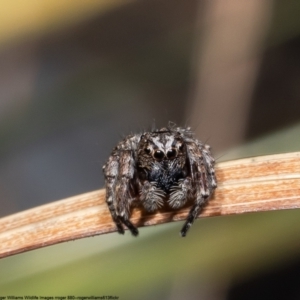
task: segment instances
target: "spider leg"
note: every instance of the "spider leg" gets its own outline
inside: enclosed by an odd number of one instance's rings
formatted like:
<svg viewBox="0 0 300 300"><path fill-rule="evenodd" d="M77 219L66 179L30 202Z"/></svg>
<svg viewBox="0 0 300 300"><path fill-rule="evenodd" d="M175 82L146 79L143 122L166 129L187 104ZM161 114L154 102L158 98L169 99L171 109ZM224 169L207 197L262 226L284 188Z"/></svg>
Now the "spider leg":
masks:
<svg viewBox="0 0 300 300"><path fill-rule="evenodd" d="M189 229L195 220L198 216L205 203L207 202L209 196L209 192L203 185L203 177L204 173L200 173L202 174L200 175L202 178L197 178L198 181L199 179L201 184L197 183L196 192L196 199L195 203L191 209L189 213L185 223L183 227L182 226L181 235L183 237L185 237Z"/></svg>
<svg viewBox="0 0 300 300"><path fill-rule="evenodd" d="M213 192L217 185L213 165L214 167L214 160L210 153L209 146L203 145L197 140L196 143L192 142L188 144L187 149L189 153L190 160L191 172L196 193L196 198L195 203L189 213L185 223L181 231L181 236L184 237L187 233L194 221L198 216L200 211L206 203Z"/></svg>
<svg viewBox="0 0 300 300"><path fill-rule="evenodd" d="M177 209L181 207L185 204L187 200L191 198L192 194L192 181L190 177L187 177L187 178L179 180L177 185L174 185L171 189L170 197L169 198L168 202L171 207L175 209Z"/></svg>
<svg viewBox="0 0 300 300"><path fill-rule="evenodd" d="M132 201L130 186L131 181L134 177L135 168L134 165L134 161L131 150L122 150L119 154L119 169L118 178L115 189L116 193L116 213L119 221L121 222L131 231L132 235L137 236L138 234L138 229L133 225L129 219L130 215L130 208Z"/></svg>
<svg viewBox="0 0 300 300"><path fill-rule="evenodd" d="M163 206L163 200L165 196L165 192L161 189L157 187L155 182L152 182L146 181L141 185L140 186L140 200L142 201L143 205L148 212L156 211L159 207Z"/></svg>
<svg viewBox="0 0 300 300"><path fill-rule="evenodd" d="M208 180L210 181L210 185L213 190L217 187L217 183L215 173L214 167L215 161L211 154L210 150L210 146L206 145L204 145L203 152L202 151L205 165L206 163L206 168L208 175Z"/></svg>
<svg viewBox="0 0 300 300"><path fill-rule="evenodd" d="M129 219L122 216L119 216L119 218L123 224L127 226L128 230L129 229L133 236L138 236L139 232L137 228L131 223Z"/></svg>
<svg viewBox="0 0 300 300"><path fill-rule="evenodd" d="M185 237L189 229L193 223L194 221L198 216L200 211L203 207L203 205L206 203L207 195L206 198L205 198L201 196L196 202L190 211L187 218L185 223L183 227L182 226L181 235L183 237Z"/></svg>
<svg viewBox="0 0 300 300"><path fill-rule="evenodd" d="M136 196L137 192L133 189L135 177L135 169L134 152L140 136L128 136L115 147L107 162L103 167L105 177L106 193L106 201L112 217L120 234L124 234L124 225L129 229L134 236L138 236L138 229L129 221L130 213L130 207Z"/></svg>
<svg viewBox="0 0 300 300"><path fill-rule="evenodd" d="M118 157L117 155L112 155L109 159L107 163L103 166L103 170L105 174L106 197L106 202L108 206L109 210L114 221L120 234L124 234L124 229L120 220L118 217L115 206L116 205L115 200L115 187L117 178L118 168L119 168Z"/></svg>

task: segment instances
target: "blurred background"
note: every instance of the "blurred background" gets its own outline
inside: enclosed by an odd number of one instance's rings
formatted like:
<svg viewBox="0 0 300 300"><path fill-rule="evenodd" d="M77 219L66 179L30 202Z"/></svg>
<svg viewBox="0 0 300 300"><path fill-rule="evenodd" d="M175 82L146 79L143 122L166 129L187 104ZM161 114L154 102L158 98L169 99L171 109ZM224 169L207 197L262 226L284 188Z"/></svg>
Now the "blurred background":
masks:
<svg viewBox="0 0 300 300"><path fill-rule="evenodd" d="M300 151L300 1L260 0L245 1L233 0L127 0L43 0L12 1L2 0L0 19L0 217L71 196L102 188L104 183L101 167L119 140L128 134L166 125L170 120L180 126L193 126L198 138L211 145L217 161L275 153ZM195 224L185 239L178 237L182 222L141 228L139 237L120 236L116 233L79 240L32 251L0 260L0 296L117 296L121 299L283 299L300 299L300 210L292 210L200 219Z"/></svg>

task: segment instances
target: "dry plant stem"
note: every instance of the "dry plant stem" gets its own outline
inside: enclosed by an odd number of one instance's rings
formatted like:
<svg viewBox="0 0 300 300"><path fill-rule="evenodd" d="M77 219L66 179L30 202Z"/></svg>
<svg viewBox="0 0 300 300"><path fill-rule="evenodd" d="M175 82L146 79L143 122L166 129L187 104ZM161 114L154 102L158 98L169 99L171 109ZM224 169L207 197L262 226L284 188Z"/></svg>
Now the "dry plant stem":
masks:
<svg viewBox="0 0 300 300"><path fill-rule="evenodd" d="M201 213L201 217L228 215L250 212L300 208L300 152L243 159L220 163L215 167L218 180L218 187L211 200ZM30 250L62 242L116 231L116 227L112 220L105 201L105 190L98 190L41 206L0 219L0 258ZM145 226L186 219L189 208L186 207L175 212L168 208L156 213L146 213L138 208L134 210L131 219L137 226Z"/></svg>

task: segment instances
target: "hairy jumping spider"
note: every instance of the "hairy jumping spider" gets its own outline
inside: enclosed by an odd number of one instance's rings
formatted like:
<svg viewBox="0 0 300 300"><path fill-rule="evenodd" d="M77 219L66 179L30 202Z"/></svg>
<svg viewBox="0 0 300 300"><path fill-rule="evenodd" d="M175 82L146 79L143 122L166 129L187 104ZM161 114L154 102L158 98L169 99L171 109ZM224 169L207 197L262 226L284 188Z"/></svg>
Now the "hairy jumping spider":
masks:
<svg viewBox="0 0 300 300"><path fill-rule="evenodd" d="M128 136L114 148L107 162L103 167L106 189L106 201L113 219L116 224L119 233L124 234L123 224L129 229L134 236L138 236L138 229L130 222L130 209L133 202L141 202L147 211L152 212L163 206L165 202L174 209L180 208L191 198L194 202L181 232L181 236L185 236L203 206L208 200L217 186L214 168L215 161L211 155L210 147L197 140L190 128L182 128L169 124L168 128Z"/></svg>

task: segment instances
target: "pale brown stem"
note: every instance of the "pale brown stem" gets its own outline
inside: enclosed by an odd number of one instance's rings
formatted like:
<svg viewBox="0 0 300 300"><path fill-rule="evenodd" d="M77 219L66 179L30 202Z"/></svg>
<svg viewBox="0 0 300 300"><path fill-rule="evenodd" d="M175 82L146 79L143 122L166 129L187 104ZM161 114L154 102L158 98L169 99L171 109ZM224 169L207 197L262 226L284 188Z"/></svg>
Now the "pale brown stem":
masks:
<svg viewBox="0 0 300 300"><path fill-rule="evenodd" d="M201 217L237 214L248 212L266 211L300 208L300 152L243 159L220 163L216 166L216 173L218 181L218 187L213 197L201 213ZM9 216L0 219L0 257L3 257L62 242L117 231L105 202L105 194L104 189L57 201ZM185 219L189 210L189 206L175 212L167 208L163 211L155 213L146 213L138 208L134 209L131 219L136 226L146 226Z"/></svg>

